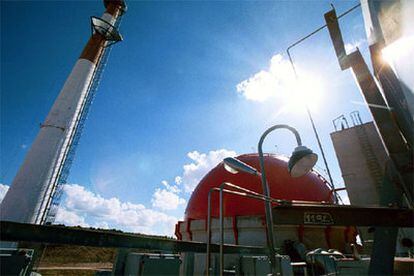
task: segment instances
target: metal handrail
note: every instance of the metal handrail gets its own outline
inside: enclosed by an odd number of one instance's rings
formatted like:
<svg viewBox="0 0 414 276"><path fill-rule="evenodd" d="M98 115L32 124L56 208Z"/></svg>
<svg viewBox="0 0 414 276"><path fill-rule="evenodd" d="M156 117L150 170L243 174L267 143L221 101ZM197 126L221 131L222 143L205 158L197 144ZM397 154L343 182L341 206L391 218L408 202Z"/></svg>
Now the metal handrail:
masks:
<svg viewBox="0 0 414 276"><path fill-rule="evenodd" d="M206 275L208 276L210 272L211 246L211 206L212 208L211 199L211 194L214 192L220 192L219 206L220 204L220 216L219 214L220 225L220 275L223 275L224 267L224 229L223 194L227 193L249 198L267 201L274 203L282 204L288 201L270 198L263 195L242 187L227 182L223 182L220 186L220 188L215 187L210 189L208 196L208 206L207 229L207 242L206 265ZM225 186L236 189L243 192L223 189Z"/></svg>
<svg viewBox="0 0 414 276"><path fill-rule="evenodd" d="M219 188L215 187L210 189L208 195L208 203L207 226L207 241L206 264L206 275L208 276L210 273L211 259L211 229L212 225L211 218L211 211L212 205L211 201L213 192L220 192L219 203L220 239L220 248L219 252L220 256L220 275L223 275L224 265L224 208L223 199L224 193L226 193L240 196L269 202L281 205L304 204L331 205L331 203L327 202L310 201L296 200L290 200L276 199L269 197L267 197L261 194L228 182L223 182ZM226 186L239 190L240 191L228 190L223 188Z"/></svg>

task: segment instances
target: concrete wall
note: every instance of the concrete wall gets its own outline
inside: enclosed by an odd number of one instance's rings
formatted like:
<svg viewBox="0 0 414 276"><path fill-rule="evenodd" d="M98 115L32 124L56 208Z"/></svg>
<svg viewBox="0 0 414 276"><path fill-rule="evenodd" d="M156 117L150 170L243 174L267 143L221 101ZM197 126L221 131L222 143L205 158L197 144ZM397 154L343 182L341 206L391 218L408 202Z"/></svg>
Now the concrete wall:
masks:
<svg viewBox="0 0 414 276"><path fill-rule="evenodd" d="M364 124L331 133L331 137L338 160L350 201L351 205L379 205L379 191L380 185L379 181L381 181L385 167L385 163L387 156L386 151L375 127L373 123L369 122Z"/></svg>
<svg viewBox="0 0 414 276"><path fill-rule="evenodd" d="M351 205L370 205L379 206L380 200L379 196L381 187L381 183L384 173L387 154L379 135L373 123L369 122L361 125L356 126L332 133L331 137L342 173L350 201ZM403 247L400 241L404 238L409 238L414 241L414 229L410 228L400 228L397 245L397 255L404 255L408 253L408 248ZM368 228L359 227L363 241L373 241L373 234L368 233ZM368 246L369 242L364 244Z"/></svg>

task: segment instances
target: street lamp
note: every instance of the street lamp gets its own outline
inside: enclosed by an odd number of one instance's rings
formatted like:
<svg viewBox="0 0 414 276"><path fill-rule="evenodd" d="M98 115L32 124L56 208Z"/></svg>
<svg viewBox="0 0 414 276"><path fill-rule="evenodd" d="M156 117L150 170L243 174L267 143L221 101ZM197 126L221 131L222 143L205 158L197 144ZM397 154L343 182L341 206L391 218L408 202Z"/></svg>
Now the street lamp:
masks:
<svg viewBox="0 0 414 276"><path fill-rule="evenodd" d="M304 146L300 146L296 147L289 160L288 165L288 170L291 176L294 177L298 177L302 176L310 171L316 163L318 158L317 154L313 153L310 149Z"/></svg>
<svg viewBox="0 0 414 276"><path fill-rule="evenodd" d="M266 177L263 152L262 147L264 140L269 133L277 129L281 128L290 130L295 136L298 145L293 152L288 163L288 170L292 177L300 177L310 171L317 161L317 155L302 144L300 136L296 129L287 125L279 124L281 125L275 125L266 130L262 135L258 144L258 149L260 165L260 173L254 168L246 164L235 158L228 158L224 159L225 169L233 173L241 171L261 177L263 193L265 197L270 198L270 193ZM276 253L274 247L273 219L271 210L272 206L270 200L265 200L265 208L267 232L267 240L269 251L269 256L271 264L272 274L276 276L276 261L275 257Z"/></svg>
<svg viewBox="0 0 414 276"><path fill-rule="evenodd" d="M235 158L231 157L228 157L223 160L224 164L224 168L229 172L233 174L237 174L240 170L241 171L254 175L258 176L262 175L257 171L257 169Z"/></svg>
<svg viewBox="0 0 414 276"><path fill-rule="evenodd" d="M317 161L317 155L308 148L303 146L296 147L291 156L288 163L288 171L292 177L298 177L302 176L311 170ZM240 171L248 173L254 175L261 176L261 174L258 170L251 166L233 157L228 157L223 160L225 169L232 174L236 174Z"/></svg>

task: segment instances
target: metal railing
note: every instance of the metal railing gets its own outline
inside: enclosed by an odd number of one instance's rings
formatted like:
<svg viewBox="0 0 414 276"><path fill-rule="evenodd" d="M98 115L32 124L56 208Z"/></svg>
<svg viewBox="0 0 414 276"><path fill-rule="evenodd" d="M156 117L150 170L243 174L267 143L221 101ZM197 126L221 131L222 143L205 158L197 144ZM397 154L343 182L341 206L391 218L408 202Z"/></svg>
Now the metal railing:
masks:
<svg viewBox="0 0 414 276"><path fill-rule="evenodd" d="M228 182L223 182L219 188L215 187L210 189L208 196L208 203L207 226L207 240L206 263L206 276L210 275L211 263L211 232L212 222L211 218L212 198L212 192L219 192L219 217L220 239L219 249L220 271L220 275L223 275L224 269L224 203L223 198L225 193L258 200L265 201L281 205L289 205L294 203L301 204L316 204L323 205L323 203L310 201L289 200L277 199L271 198L242 187L236 185ZM225 186L235 189L239 191L237 191L224 189Z"/></svg>
<svg viewBox="0 0 414 276"><path fill-rule="evenodd" d="M276 200L271 198L266 197L260 194L245 188L227 182L223 182L220 186L220 188L215 187L210 190L208 194L208 206L207 229L207 241L206 264L206 274L209 275L210 271L211 247L211 209L212 205L211 200L213 192L220 192L219 203L220 212L219 210L220 232L220 248L219 252L220 256L220 275L223 275L224 267L224 213L223 206L224 208L223 197L224 193L225 193L261 200L265 200L276 203L280 203L280 200ZM241 191L241 192L230 190L225 190L224 187L226 186Z"/></svg>

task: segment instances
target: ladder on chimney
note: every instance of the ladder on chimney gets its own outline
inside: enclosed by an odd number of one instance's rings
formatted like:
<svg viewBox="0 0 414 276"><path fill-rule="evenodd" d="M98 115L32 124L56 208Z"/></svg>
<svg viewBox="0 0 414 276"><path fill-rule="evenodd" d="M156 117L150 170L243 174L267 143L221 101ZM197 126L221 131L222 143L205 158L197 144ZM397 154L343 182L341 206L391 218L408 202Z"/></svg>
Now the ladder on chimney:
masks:
<svg viewBox="0 0 414 276"><path fill-rule="evenodd" d="M76 150L80 140L86 119L88 115L90 107L95 97L102 77L102 73L107 63L111 47L111 46L104 50L102 57L95 71L91 84L89 88L80 112L75 123L75 129L65 143L63 148L61 160L58 166L58 172L55 179L52 180L53 184L50 192L46 196L47 203L46 208L43 212L41 219L41 224L49 224L54 222L61 199L63 192L63 187L67 182L67 178L70 172L70 169L74 159Z"/></svg>
<svg viewBox="0 0 414 276"><path fill-rule="evenodd" d="M46 194L43 200L46 200L46 204L45 209L38 214L41 224L50 224L54 222L63 192L63 187L66 183L75 154L84 126L91 105L96 95L97 90L102 77L102 72L104 71L113 44L109 44L104 50L100 61L96 69L91 83L81 109L78 116L75 120L75 126L73 131L63 145L62 154L56 167L57 173L54 179L51 179L52 184L49 193ZM119 17L113 26L117 29L119 28L123 17Z"/></svg>

